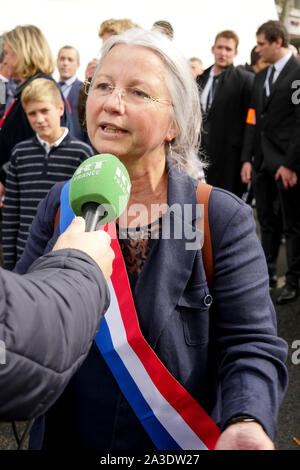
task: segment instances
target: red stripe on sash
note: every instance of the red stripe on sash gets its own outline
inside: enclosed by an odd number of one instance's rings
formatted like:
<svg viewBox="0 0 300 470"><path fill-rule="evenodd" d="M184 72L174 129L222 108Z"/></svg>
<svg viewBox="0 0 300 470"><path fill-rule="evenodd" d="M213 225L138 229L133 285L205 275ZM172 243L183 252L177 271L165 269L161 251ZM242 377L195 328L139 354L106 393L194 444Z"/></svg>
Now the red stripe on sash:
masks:
<svg viewBox="0 0 300 470"><path fill-rule="evenodd" d="M17 100L14 100L9 107L3 116L0 122L0 130L6 118L10 112L16 101Z"/></svg>
<svg viewBox="0 0 300 470"><path fill-rule="evenodd" d="M110 224L103 229L108 231L112 239L111 246L115 253L115 259L111 279L118 301L121 314L125 328L128 342L143 364L148 374L157 388L160 392L204 443L210 449L214 449L217 440L220 434L220 430L199 404L169 372L146 341L141 332L129 283L126 268L121 250L118 241L114 224Z"/></svg>
<svg viewBox="0 0 300 470"><path fill-rule="evenodd" d="M65 97L65 101L67 105L70 115L72 115L72 110L68 99L66 98Z"/></svg>

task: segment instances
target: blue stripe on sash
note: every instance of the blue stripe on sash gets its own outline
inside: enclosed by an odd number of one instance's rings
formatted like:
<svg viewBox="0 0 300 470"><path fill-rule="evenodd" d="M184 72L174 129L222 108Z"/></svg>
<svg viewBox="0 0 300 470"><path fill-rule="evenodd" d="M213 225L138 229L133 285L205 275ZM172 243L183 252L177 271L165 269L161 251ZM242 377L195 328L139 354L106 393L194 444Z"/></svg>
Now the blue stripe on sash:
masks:
<svg viewBox="0 0 300 470"><path fill-rule="evenodd" d="M117 381L122 391L133 409L141 421L145 429L153 441L158 450L181 450L181 448L156 418L151 409L145 400L139 389L126 368L118 354L115 350L112 341L108 325L104 317L101 321L100 329L95 338L96 343L113 375L118 377Z"/></svg>
<svg viewBox="0 0 300 470"><path fill-rule="evenodd" d="M75 215L71 208L69 201L69 189L71 181L70 179L63 187L61 192L60 201L61 212L60 219L60 234L62 234L67 228L68 227L75 216Z"/></svg>

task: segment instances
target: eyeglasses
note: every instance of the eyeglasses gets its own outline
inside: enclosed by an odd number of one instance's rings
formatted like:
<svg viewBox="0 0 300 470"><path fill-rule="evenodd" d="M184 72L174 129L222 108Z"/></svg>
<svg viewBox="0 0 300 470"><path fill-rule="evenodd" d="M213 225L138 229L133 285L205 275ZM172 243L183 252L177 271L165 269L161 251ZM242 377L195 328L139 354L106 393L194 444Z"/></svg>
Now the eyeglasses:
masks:
<svg viewBox="0 0 300 470"><path fill-rule="evenodd" d="M118 90L120 95L124 101L130 104L139 105L147 103L157 103L171 105L172 103L168 100L153 97L149 95L140 89L136 87L121 88L102 82L91 85L91 80L87 80L84 82L85 88L85 92L87 96L90 93L94 93L98 96L104 97L105 96L111 95L116 88Z"/></svg>

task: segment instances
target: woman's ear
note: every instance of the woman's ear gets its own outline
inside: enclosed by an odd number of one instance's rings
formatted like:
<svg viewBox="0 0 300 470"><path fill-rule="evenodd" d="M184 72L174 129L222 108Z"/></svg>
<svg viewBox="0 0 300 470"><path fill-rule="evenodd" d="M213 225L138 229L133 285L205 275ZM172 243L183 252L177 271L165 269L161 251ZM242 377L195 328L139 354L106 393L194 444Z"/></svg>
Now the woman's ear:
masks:
<svg viewBox="0 0 300 470"><path fill-rule="evenodd" d="M170 142L177 136L179 132L178 133L178 128L175 122L171 122L169 127L168 132L167 132L165 140L168 142Z"/></svg>

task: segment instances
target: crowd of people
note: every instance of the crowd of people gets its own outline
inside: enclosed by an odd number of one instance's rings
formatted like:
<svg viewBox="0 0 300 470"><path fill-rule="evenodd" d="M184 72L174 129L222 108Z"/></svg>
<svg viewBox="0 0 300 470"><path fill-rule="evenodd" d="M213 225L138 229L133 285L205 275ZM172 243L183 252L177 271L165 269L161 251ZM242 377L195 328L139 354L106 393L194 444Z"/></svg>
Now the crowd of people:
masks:
<svg viewBox="0 0 300 470"><path fill-rule="evenodd" d="M71 209L62 197L76 168L89 157L98 153L114 154L125 166L131 179L131 194L124 218L120 216L115 225L127 281L122 285L128 301L119 303L120 314L125 316L131 304L138 323L133 342L141 336L147 343L139 351L148 377L158 377L152 399L140 384L139 362L132 368L130 354L123 356L130 339L110 344L107 338L114 337L117 321L115 301L111 304L97 334L93 325L86 350L70 374L64 374L64 386L41 405L42 395L38 395L39 404L33 404L33 391L25 389L22 397L22 374L18 376L18 392L13 407L0 408L0 416L12 419L35 417L30 438L30 449L72 448L125 450L186 449L274 449L277 414L287 386L287 344L277 336L275 311L269 290L277 285L277 260L282 236L286 241L287 264L286 281L276 301L279 305L294 301L299 293L300 257L300 193L298 179L300 168L299 100L295 96L295 84L300 78L300 63L289 47L287 30L279 21L268 21L257 28L257 44L251 52L250 64L234 66L240 38L232 29L218 32L212 45L212 65L205 70L199 57L185 58L173 43L174 31L169 21L156 21L150 30L145 30L129 19L109 19L100 24L99 35L103 44L99 59L92 59L86 66L84 83L76 77L80 62L80 52L70 44L62 45L57 55L58 83L52 77L54 69L50 48L41 30L33 25L19 26L3 34L3 49L0 72L6 87L6 104L0 108L0 195L1 199L3 267L24 279L56 250L82 247L78 244L63 242L60 249L63 215ZM197 236L198 217L196 208L188 219L169 216L169 207L199 207L207 212L211 239L213 279L208 279L204 250L208 251L208 243L188 250L187 222ZM114 299L124 274L117 262L110 283L110 299ZM102 317L108 306L107 287L101 280L101 300L95 297ZM31 360L43 366L47 359L39 338ZM37 377L52 389L52 364L45 364L45 371ZM209 203L199 197L204 180L210 187ZM57 338L64 336L65 321L54 326ZM253 210L255 205L262 240L257 236ZM104 269L104 283L110 278L109 257ZM69 357L67 342L60 345L60 355ZM17 317L21 325L28 323L25 311ZM170 392L161 387L160 381L170 382ZM112 356L122 357L122 365L114 364ZM61 224L55 224L59 207ZM111 329L107 337L105 331L107 323ZM139 218L133 210L138 204ZM169 237L164 237L167 222ZM196 424L186 417L194 416ZM59 376L61 368L54 364Z"/></svg>

